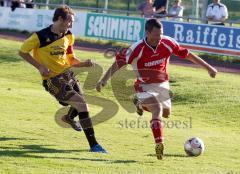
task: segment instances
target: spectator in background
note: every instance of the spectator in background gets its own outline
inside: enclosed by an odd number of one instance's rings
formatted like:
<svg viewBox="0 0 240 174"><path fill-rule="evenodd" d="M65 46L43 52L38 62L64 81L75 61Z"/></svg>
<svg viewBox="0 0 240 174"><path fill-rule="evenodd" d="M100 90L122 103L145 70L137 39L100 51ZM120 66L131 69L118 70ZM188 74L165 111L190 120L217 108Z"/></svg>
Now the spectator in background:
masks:
<svg viewBox="0 0 240 174"><path fill-rule="evenodd" d="M12 0L12 4L11 7L13 12L16 8L25 8L26 7L24 1L25 0Z"/></svg>
<svg viewBox="0 0 240 174"><path fill-rule="evenodd" d="M17 8L25 8L24 0L12 0L11 7L12 11L13 11Z"/></svg>
<svg viewBox="0 0 240 174"><path fill-rule="evenodd" d="M26 0L19 0L20 4L20 8L26 8L25 1Z"/></svg>
<svg viewBox="0 0 240 174"><path fill-rule="evenodd" d="M154 9L152 0L146 0L146 2L144 2L137 6L139 7L137 8L139 12L140 11L141 13L141 17L147 18L151 18L153 17L155 12L155 7Z"/></svg>
<svg viewBox="0 0 240 174"><path fill-rule="evenodd" d="M209 22L211 22L211 24L218 25L224 25L224 21L228 18L228 10L226 6L224 4L220 3L220 0L213 0L213 3L209 4L207 9L206 16Z"/></svg>
<svg viewBox="0 0 240 174"><path fill-rule="evenodd" d="M0 6L9 7L11 6L11 0L0 0Z"/></svg>
<svg viewBox="0 0 240 174"><path fill-rule="evenodd" d="M20 2L17 0L12 0L11 8L13 12L15 9L20 7Z"/></svg>
<svg viewBox="0 0 240 174"><path fill-rule="evenodd" d="M161 15L159 16L155 16L158 17L162 17L160 16L162 15L166 15L167 13L167 6L168 0L155 0L153 6L153 8L154 6L156 10L156 14L159 15ZM165 16L161 16L163 17Z"/></svg>
<svg viewBox="0 0 240 174"><path fill-rule="evenodd" d="M178 17L182 17L183 15L183 9L184 9L182 5L181 7L181 3L182 1L180 0L175 0L171 8L170 8L168 13L168 17L173 17L172 20L181 21L182 21L182 18L176 18Z"/></svg>
<svg viewBox="0 0 240 174"><path fill-rule="evenodd" d="M34 5L32 0L27 0L25 1L26 3L25 2L26 8L34 8Z"/></svg>

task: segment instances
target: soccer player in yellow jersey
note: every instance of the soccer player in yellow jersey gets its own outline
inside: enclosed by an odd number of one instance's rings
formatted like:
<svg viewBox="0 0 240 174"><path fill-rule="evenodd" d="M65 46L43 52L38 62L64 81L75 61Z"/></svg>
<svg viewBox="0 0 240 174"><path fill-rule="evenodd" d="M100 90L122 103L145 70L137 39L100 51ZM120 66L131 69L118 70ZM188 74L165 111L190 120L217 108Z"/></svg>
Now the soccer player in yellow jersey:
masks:
<svg viewBox="0 0 240 174"><path fill-rule="evenodd" d="M55 10L53 18L53 24L46 28L32 34L23 44L19 52L19 55L39 71L43 79L43 85L48 92L52 95L63 105L69 105L71 106L67 115L63 116L62 120L72 126L77 131L83 130L89 143L91 152L99 152L106 153L106 150L99 145L95 138L94 131L91 119L89 116L88 108L83 96L80 86L72 71L68 68L75 67L90 67L94 65L91 60L81 61L75 57L73 50L74 38L73 34L68 30L71 28L74 21L74 13L72 9L67 6L61 6ZM77 116L79 116L80 125L73 119ZM32 56L30 53L32 50Z"/></svg>

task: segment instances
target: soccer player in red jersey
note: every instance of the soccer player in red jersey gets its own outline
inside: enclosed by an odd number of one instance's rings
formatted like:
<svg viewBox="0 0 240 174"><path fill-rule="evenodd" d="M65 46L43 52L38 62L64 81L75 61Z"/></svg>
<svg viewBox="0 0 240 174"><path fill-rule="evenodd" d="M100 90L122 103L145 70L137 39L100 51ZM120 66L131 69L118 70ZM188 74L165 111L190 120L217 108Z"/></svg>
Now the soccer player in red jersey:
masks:
<svg viewBox="0 0 240 174"><path fill-rule="evenodd" d="M163 126L162 117L168 118L171 112L171 101L169 93L169 82L168 67L170 56L173 54L183 59L187 59L194 63L199 65L207 70L211 78L216 78L217 70L196 55L192 53L187 49L182 47L172 38L163 35L163 25L156 19L149 19L145 25L146 37L132 45L126 52L118 53L116 55L116 60L108 70L102 79L97 84L96 89L100 92L102 87L106 85L107 81L112 77L112 75L124 65L131 64L136 76L135 86L136 95L136 99L135 103L139 112L143 109L152 113L151 126L156 145L155 149L158 160L163 158L164 143Z"/></svg>

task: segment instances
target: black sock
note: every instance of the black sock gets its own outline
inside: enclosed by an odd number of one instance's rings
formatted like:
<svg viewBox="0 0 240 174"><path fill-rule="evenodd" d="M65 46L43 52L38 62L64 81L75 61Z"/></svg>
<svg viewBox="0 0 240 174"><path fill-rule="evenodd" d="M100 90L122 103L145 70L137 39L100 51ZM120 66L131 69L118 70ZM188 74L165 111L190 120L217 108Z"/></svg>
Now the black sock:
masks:
<svg viewBox="0 0 240 174"><path fill-rule="evenodd" d="M78 111L76 109L72 107L70 107L68 114L71 119L73 119L78 115Z"/></svg>
<svg viewBox="0 0 240 174"><path fill-rule="evenodd" d="M91 119L89 116L89 112L80 112L78 113L79 117L80 123L83 129L87 139L90 146L91 147L96 146L94 145L98 144L95 137L94 132L94 131Z"/></svg>

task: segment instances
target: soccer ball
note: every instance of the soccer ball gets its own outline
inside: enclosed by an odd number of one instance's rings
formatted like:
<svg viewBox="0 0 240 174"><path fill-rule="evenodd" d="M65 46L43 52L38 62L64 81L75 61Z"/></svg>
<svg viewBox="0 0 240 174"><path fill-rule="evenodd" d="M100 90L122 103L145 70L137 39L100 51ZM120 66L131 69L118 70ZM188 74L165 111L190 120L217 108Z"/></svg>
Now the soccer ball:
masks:
<svg viewBox="0 0 240 174"><path fill-rule="evenodd" d="M184 149L187 155L190 156L197 156L201 155L204 151L204 147L205 149L203 141L199 138L198 137L194 137L189 139L185 142L184 147Z"/></svg>

